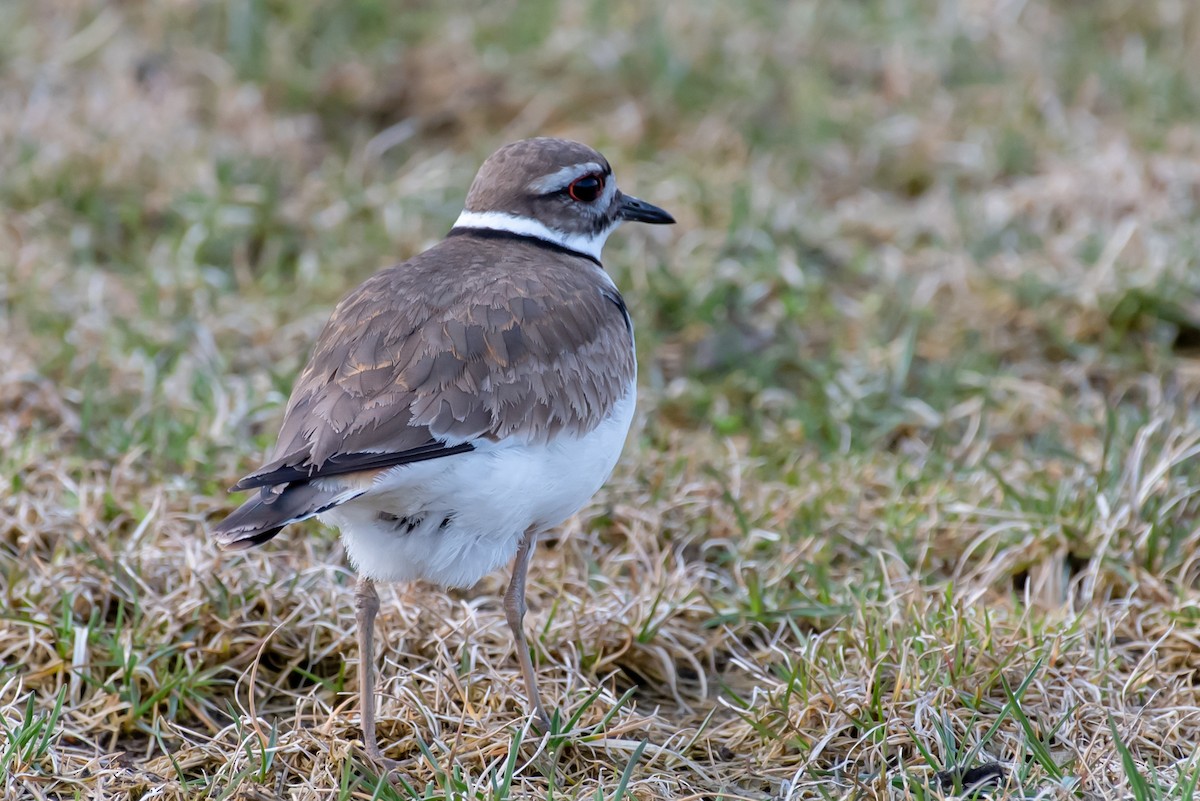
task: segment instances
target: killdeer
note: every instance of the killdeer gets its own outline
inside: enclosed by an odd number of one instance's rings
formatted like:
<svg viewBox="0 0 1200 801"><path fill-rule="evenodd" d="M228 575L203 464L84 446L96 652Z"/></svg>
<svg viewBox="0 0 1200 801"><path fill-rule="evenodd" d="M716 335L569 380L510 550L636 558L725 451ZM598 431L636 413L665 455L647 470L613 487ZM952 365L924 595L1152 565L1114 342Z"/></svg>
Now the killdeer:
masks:
<svg viewBox="0 0 1200 801"><path fill-rule="evenodd" d="M338 529L358 577L355 595L363 749L375 761L388 765L376 742L372 627L380 604L374 583L425 579L446 587L467 587L511 560L515 567L503 601L533 712L544 732L550 729L523 630L526 573L538 536L575 514L605 482L617 461L635 411L636 369L632 324L622 296L600 263L601 247L621 222L674 223L667 211L618 191L607 159L582 143L539 137L505 145L484 162L468 193L464 210L444 240L405 263L384 269L345 296L334 310L292 392L274 452L266 465L237 482L232 490L257 492L215 528L216 541L231 549L263 544L287 525L316 516Z"/></svg>

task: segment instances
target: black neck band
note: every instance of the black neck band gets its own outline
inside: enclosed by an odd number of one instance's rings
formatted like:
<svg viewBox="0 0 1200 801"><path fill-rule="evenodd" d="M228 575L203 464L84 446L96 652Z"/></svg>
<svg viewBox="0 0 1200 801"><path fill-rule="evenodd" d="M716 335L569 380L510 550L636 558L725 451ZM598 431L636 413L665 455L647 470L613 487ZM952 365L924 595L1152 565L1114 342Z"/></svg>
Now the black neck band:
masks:
<svg viewBox="0 0 1200 801"><path fill-rule="evenodd" d="M468 235L484 239L503 240L516 240L558 253L584 258L602 268L600 260L593 256L558 243L532 235L513 232L507 230L464 226L452 228L446 237Z"/></svg>

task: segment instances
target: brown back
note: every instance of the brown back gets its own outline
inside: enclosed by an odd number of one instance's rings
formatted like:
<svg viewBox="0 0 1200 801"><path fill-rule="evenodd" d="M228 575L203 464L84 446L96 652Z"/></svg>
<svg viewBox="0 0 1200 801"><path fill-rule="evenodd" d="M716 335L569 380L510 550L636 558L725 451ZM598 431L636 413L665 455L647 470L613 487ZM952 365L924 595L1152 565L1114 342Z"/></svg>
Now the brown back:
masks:
<svg viewBox="0 0 1200 801"><path fill-rule="evenodd" d="M304 475L309 478L403 462L398 453L425 459L477 438L496 440L513 436L535 444L560 434L580 435L594 429L632 385L636 372L631 329L621 296L600 269L586 258L550 251L536 242L516 237L498 241L463 231L407 262L381 271L347 295L336 307L293 391L271 463L237 484L239 488L277 484Z"/></svg>

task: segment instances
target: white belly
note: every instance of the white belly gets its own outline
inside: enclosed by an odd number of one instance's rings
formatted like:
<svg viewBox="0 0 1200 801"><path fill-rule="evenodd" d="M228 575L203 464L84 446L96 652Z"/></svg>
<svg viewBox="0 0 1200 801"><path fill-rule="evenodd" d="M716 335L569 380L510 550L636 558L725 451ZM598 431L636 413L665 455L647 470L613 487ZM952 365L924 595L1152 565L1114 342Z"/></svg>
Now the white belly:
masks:
<svg viewBox="0 0 1200 801"><path fill-rule="evenodd" d="M620 455L634 412L637 390L632 384L609 418L583 437L563 437L544 445L502 443L463 454L397 467L382 475L369 492L320 516L323 521L340 529L351 562L360 574L378 581L403 581L423 578L445 586L467 587L512 559L525 530L545 531L558 525L583 507L609 477Z"/></svg>

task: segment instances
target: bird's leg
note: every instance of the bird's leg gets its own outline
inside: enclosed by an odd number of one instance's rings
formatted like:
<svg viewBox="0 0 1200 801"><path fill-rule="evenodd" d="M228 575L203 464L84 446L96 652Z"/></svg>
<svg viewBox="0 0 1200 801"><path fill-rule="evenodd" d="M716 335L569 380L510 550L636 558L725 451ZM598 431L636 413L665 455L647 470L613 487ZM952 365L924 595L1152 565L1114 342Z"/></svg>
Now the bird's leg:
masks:
<svg viewBox="0 0 1200 801"><path fill-rule="evenodd" d="M508 624L513 634L530 701L539 726L545 734L550 732L550 719L545 710L537 686L537 681L523 627L523 619L526 611L525 590L527 569L536 544L537 533L531 529L524 534L514 562L512 577L504 597L504 607Z"/></svg>
<svg viewBox="0 0 1200 801"><path fill-rule="evenodd" d="M373 653L373 630L375 618L379 609L379 599L372 580L368 578L359 576L355 592L356 619L359 651L358 674L360 698L360 716L365 752L369 759L390 770L399 764L383 756L378 746L376 736Z"/></svg>

